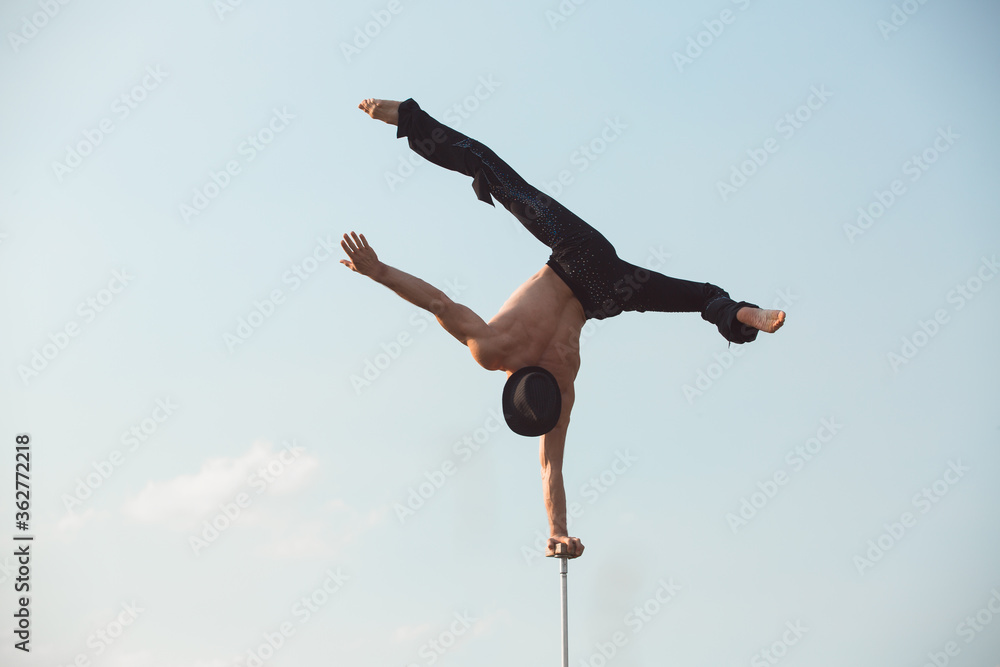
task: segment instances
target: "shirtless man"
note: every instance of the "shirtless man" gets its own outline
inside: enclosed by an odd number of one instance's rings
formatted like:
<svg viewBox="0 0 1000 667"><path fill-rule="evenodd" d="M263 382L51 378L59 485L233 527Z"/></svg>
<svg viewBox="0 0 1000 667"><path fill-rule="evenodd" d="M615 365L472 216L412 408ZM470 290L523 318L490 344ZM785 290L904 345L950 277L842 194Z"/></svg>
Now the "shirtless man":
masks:
<svg viewBox="0 0 1000 667"><path fill-rule="evenodd" d="M488 370L504 371L508 377L527 367L542 367L557 381L560 403L557 422L540 437L540 458L544 500L550 527L547 555L554 555L557 543L565 544L570 557L579 557L585 548L578 538L568 536L562 466L566 435L574 400L574 382L580 367L579 337L587 318L602 319L627 311L700 312L729 342L744 343L754 340L758 331L772 333L782 326L786 313L732 300L724 290L713 285L675 279L623 262L601 234L549 197L528 184L486 146L434 120L411 99L404 102L366 99L358 107L373 118L397 127L397 137L407 137L412 149L435 164L473 177L473 189L481 200L492 205L491 195L503 204L533 235L554 250L549 262L517 289L489 322L422 280L381 262L363 234L345 234L342 246L349 258L341 264L386 286L407 301L434 314L443 328L468 348L476 362Z"/></svg>

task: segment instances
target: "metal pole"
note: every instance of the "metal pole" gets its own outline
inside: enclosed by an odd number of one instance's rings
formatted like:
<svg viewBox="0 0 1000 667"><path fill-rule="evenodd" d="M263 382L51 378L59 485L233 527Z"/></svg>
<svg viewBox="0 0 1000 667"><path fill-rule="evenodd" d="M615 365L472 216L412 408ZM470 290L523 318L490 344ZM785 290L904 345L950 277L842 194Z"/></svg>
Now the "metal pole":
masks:
<svg viewBox="0 0 1000 667"><path fill-rule="evenodd" d="M568 615L567 582L568 557L564 556L559 559L560 563L562 612L562 667L569 667L568 636Z"/></svg>
<svg viewBox="0 0 1000 667"><path fill-rule="evenodd" d="M561 544L556 546L556 556L559 560L559 567L561 590L561 620L562 642L562 667L569 667L568 632L568 606L567 581L568 563L569 557L566 551L565 545Z"/></svg>

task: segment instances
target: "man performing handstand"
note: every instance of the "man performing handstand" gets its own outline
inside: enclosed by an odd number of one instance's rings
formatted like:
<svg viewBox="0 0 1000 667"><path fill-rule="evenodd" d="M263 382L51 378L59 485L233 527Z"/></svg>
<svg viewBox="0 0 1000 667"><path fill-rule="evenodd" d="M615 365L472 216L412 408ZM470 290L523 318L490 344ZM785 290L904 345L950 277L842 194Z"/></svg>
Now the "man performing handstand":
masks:
<svg viewBox="0 0 1000 667"><path fill-rule="evenodd" d="M574 382L580 366L579 339L586 320L612 317L626 311L699 312L729 341L739 344L754 341L759 330L772 333L782 326L786 313L730 299L728 293L715 285L676 279L619 260L613 246L595 229L524 180L486 146L434 120L411 99L401 102L367 99L358 106L372 117L397 127L397 138L406 137L411 148L430 162L473 178L473 189L480 200L493 205L491 196L508 209L527 230L553 251L548 263L516 290L488 323L426 282L381 262L363 235L345 233L342 246L349 258L341 263L387 287L406 300L434 314L443 328L468 347L475 361L488 370L501 370L508 374L503 396L504 416L512 430L523 435L541 435L540 457L544 499L550 526L547 555L554 555L557 543L564 543L570 557L580 556L585 549L579 539L568 536L562 468L565 440L574 401Z"/></svg>

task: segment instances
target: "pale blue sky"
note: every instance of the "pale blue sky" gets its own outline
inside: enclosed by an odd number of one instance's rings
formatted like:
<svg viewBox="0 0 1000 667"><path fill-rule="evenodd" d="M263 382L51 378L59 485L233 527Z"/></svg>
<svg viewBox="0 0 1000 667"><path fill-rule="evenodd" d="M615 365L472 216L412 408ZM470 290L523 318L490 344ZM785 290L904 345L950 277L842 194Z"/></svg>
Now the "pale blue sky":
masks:
<svg viewBox="0 0 1000 667"><path fill-rule="evenodd" d="M403 140L355 108L363 97L414 98L429 112L486 143L530 181L551 191L563 172L558 200L606 234L623 257L673 276L721 285L737 298L788 311L782 331L732 349L698 314L629 314L587 326L565 469L567 494L581 512L571 527L588 551L570 565L572 664L601 664L600 647L622 633L610 665L758 665L775 645L783 665L922 665L951 646L953 666L994 667L1000 657L1000 554L1000 470L996 332L1000 326L998 163L998 7L993 1L911 2L905 24L891 2L511 2L490 6L446 0L371 2L42 3L17 0L0 7L2 104L0 142L0 337L3 540L12 540L14 434L32 434L33 652L25 657L3 629L2 664L68 665L79 658L110 667L227 667L246 664L263 643L266 666L558 664L558 568L532 551L545 523L535 441L493 427L504 375L482 371L451 337L391 292L347 270L327 250L345 230L364 232L383 260L443 288L487 318L549 255L505 210L478 203L467 179L414 158ZM0 558L0 614L11 620L15 597L9 556ZM236 508L240 513L214 540L192 547L191 537ZM891 195L891 206L861 233L844 228ZM398 510L435 480L439 485L411 516ZM735 192L719 194L735 168L753 172ZM733 521L744 499L762 505L741 527ZM870 567L859 561L880 540L892 547ZM289 634L270 658L265 642L284 625ZM249 317L253 335L232 343ZM70 149L89 153L64 169ZM633 609L657 610L638 624Z"/></svg>

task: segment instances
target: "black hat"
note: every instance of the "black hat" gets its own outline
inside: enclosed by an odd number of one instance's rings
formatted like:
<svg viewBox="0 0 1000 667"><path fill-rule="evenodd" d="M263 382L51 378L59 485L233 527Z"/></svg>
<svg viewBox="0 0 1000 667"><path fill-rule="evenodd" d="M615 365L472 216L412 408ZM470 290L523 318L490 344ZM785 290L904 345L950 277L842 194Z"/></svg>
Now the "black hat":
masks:
<svg viewBox="0 0 1000 667"><path fill-rule="evenodd" d="M546 369L536 366L530 366L519 369L508 378L502 393L502 408L505 420L510 429L518 434L526 436L540 436L552 430L558 422L561 412L561 392L555 377Z"/></svg>

